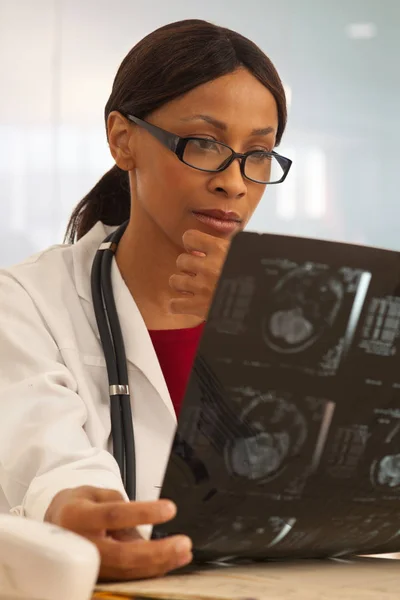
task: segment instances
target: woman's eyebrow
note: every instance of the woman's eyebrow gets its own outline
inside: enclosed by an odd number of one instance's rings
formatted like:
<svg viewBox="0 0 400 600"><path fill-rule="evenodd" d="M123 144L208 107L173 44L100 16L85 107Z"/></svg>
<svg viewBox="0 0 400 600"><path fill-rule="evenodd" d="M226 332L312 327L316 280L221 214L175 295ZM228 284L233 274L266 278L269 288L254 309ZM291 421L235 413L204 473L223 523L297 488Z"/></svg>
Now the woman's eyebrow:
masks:
<svg viewBox="0 0 400 600"><path fill-rule="evenodd" d="M206 122L223 131L226 131L228 128L227 124L212 117L208 115L202 114L197 114L192 116L180 119L181 121L186 122L197 120L202 120ZM275 130L272 126L268 126L264 128L257 128L252 130L250 136L268 135L275 132Z"/></svg>

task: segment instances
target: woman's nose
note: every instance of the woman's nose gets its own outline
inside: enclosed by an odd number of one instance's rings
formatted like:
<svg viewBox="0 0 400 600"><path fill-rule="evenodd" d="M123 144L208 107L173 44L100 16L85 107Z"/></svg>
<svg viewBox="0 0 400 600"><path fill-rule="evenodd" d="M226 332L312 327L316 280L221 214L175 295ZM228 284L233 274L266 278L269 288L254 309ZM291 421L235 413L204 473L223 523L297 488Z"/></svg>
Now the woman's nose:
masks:
<svg viewBox="0 0 400 600"><path fill-rule="evenodd" d="M247 192L247 186L244 178L241 172L241 168L239 159L236 159L224 170L214 174L210 179L209 184L213 193L222 194L227 198L235 199L243 197Z"/></svg>

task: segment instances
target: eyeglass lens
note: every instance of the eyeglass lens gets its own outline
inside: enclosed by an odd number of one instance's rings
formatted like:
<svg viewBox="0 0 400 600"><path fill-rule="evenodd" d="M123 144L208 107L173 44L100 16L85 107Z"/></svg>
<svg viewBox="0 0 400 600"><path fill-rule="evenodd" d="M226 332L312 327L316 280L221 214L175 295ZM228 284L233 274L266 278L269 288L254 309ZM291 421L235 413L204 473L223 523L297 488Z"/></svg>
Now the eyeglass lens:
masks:
<svg viewBox="0 0 400 600"><path fill-rule="evenodd" d="M194 139L188 141L184 151L183 157L184 162L193 167L208 171L218 171L228 162L232 155L231 150L227 147L212 140L204 139ZM267 183L273 183L278 181L284 176L284 170L275 157L267 153L261 151L257 151L246 158L244 171L246 176L250 179L260 182Z"/></svg>

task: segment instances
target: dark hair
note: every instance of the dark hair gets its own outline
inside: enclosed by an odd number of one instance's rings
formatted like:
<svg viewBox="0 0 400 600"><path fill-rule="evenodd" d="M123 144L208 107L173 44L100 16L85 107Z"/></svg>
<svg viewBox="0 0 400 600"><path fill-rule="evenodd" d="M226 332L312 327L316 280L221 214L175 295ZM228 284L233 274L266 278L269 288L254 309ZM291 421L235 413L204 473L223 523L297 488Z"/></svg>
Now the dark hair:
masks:
<svg viewBox="0 0 400 600"><path fill-rule="evenodd" d="M161 27L145 37L130 51L121 64L114 81L110 97L105 107L105 120L112 111L119 111L124 114L131 113L141 119L166 103L200 85L232 72L241 67L248 69L274 96L278 111L278 127L276 145L280 143L286 125L287 115L285 92L279 76L273 64L257 45L238 33L201 20L185 20ZM108 225L119 225L130 217L130 199L128 174L115 166L107 172L74 209L67 228L66 239L71 243L85 235L99 220Z"/></svg>

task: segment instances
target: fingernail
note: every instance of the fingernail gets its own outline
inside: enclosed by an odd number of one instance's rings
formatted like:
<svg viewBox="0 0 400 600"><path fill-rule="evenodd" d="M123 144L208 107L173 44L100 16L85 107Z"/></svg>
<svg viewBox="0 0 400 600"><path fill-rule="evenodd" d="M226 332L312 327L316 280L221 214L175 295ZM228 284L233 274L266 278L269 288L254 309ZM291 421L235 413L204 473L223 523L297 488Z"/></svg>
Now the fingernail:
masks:
<svg viewBox="0 0 400 600"><path fill-rule="evenodd" d="M184 555L190 552L192 548L192 542L189 537L183 536L181 537L180 537L175 541L174 548L177 554L182 555Z"/></svg>

